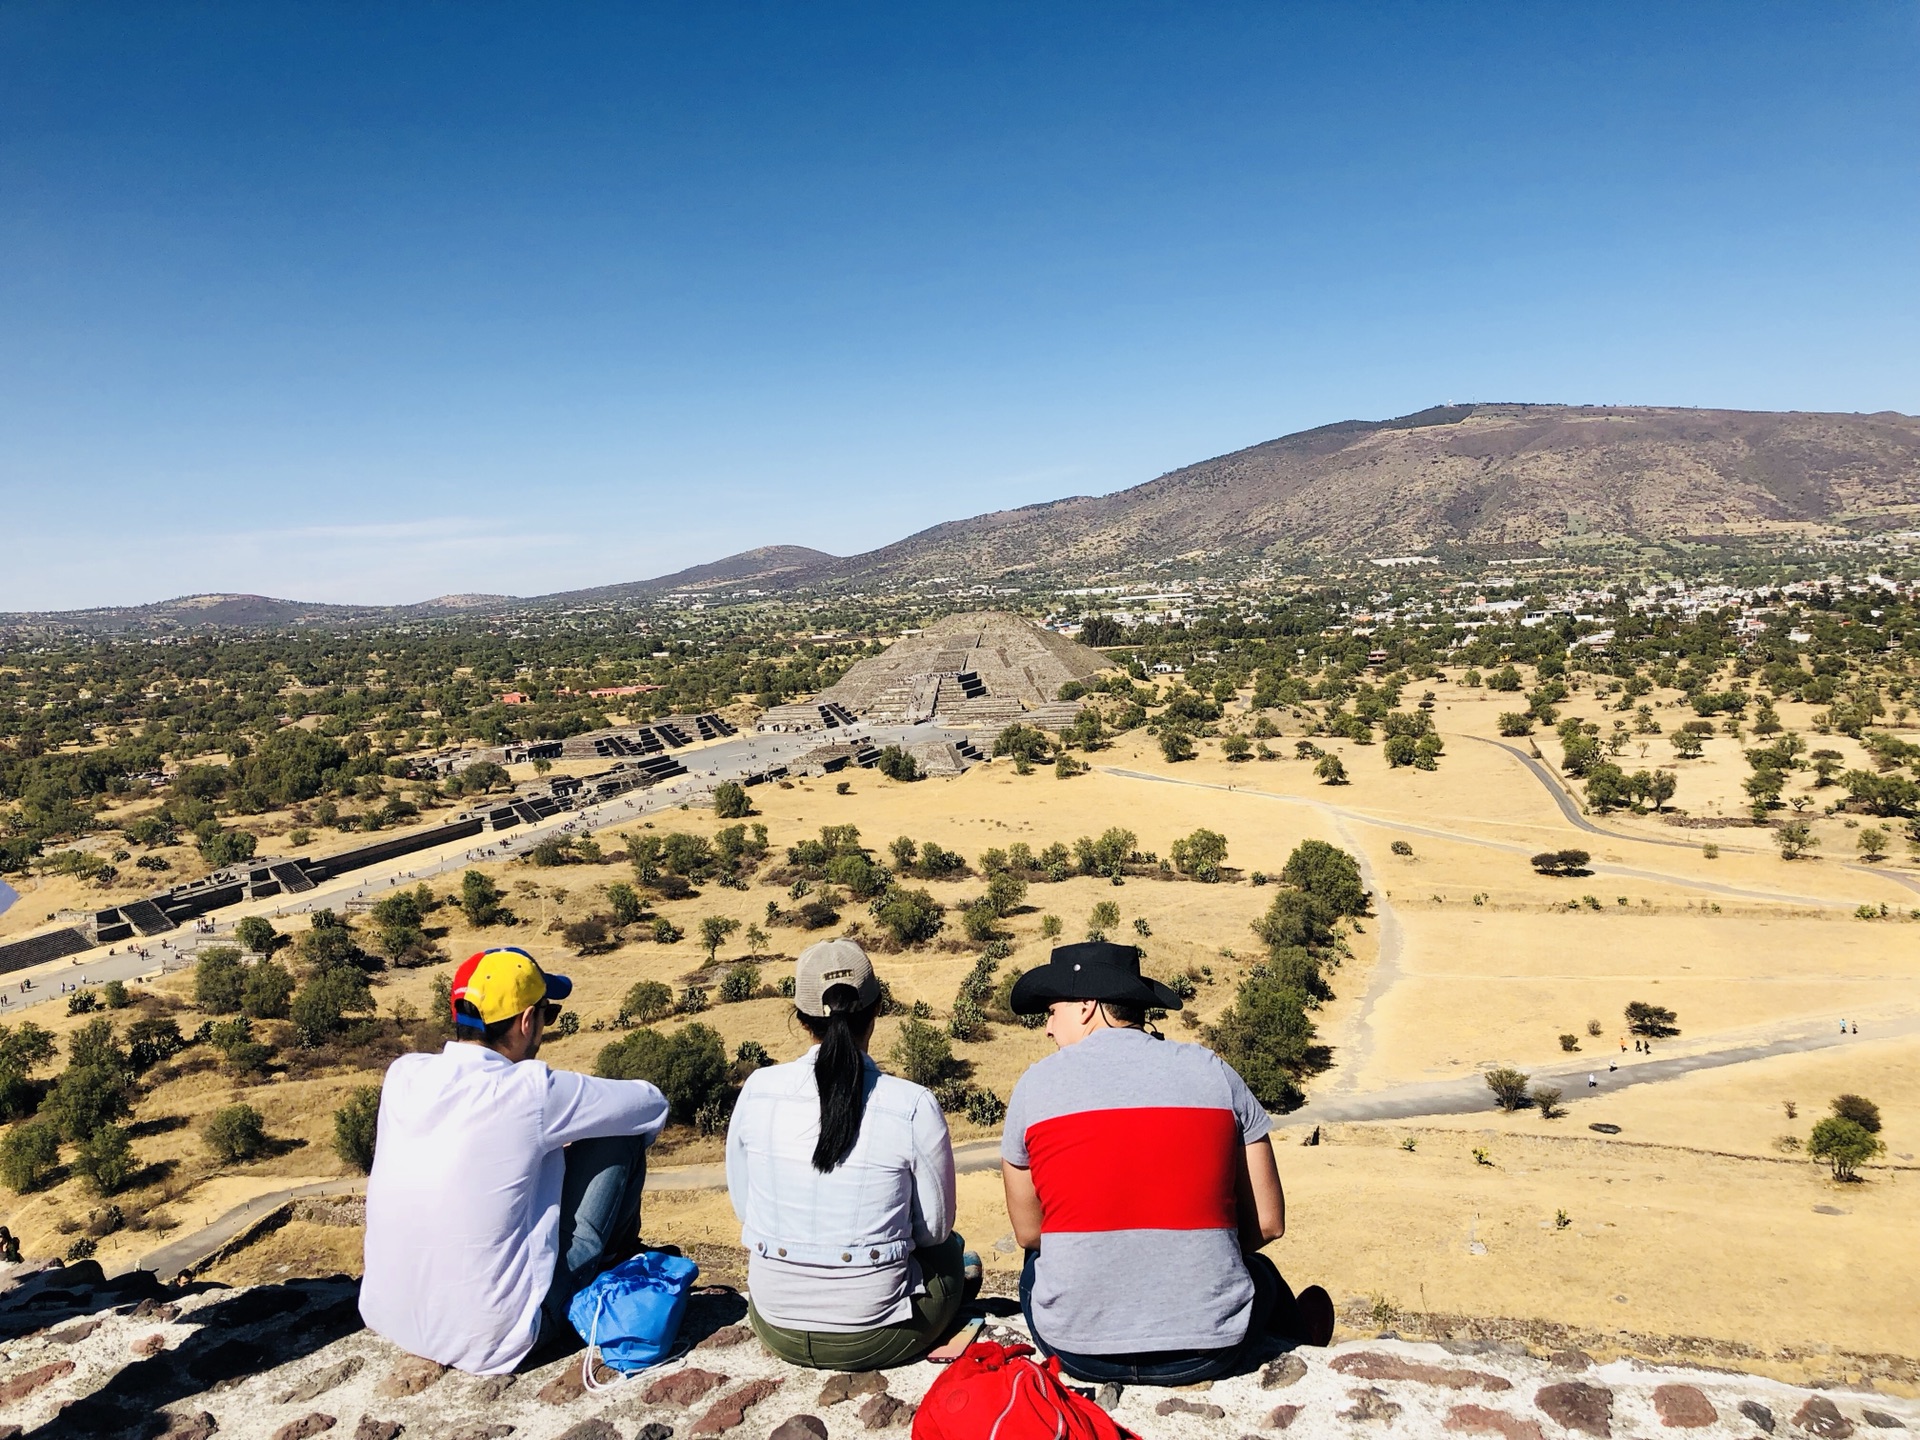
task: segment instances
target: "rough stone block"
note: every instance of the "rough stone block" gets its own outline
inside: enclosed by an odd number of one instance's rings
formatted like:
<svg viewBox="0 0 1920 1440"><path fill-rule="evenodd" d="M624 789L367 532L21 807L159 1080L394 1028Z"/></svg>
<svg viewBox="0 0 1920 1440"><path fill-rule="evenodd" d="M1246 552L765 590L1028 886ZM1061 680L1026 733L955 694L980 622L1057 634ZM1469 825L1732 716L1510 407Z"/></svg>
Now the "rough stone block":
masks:
<svg viewBox="0 0 1920 1440"><path fill-rule="evenodd" d="M1862 1410L1862 1417L1869 1426L1878 1429L1907 1429L1906 1424L1894 1416L1871 1408Z"/></svg>
<svg viewBox="0 0 1920 1440"><path fill-rule="evenodd" d="M560 1434L555 1440L624 1440L618 1430L609 1422L603 1419L593 1418L576 1423Z"/></svg>
<svg viewBox="0 0 1920 1440"><path fill-rule="evenodd" d="M767 1440L828 1440L828 1429L824 1422L814 1415L802 1413L788 1418L772 1431Z"/></svg>
<svg viewBox="0 0 1920 1440"><path fill-rule="evenodd" d="M482 1377L471 1385L468 1394L475 1402L491 1403L497 1400L514 1386L517 1377L510 1374Z"/></svg>
<svg viewBox="0 0 1920 1440"><path fill-rule="evenodd" d="M1775 1432L1776 1420L1770 1408L1764 1404L1753 1400L1741 1401L1738 1408L1742 1415L1764 1433L1770 1435Z"/></svg>
<svg viewBox="0 0 1920 1440"><path fill-rule="evenodd" d="M1480 1435L1499 1435L1508 1440L1544 1440L1543 1432L1537 1421L1475 1404L1452 1406L1443 1424L1448 1431Z"/></svg>
<svg viewBox="0 0 1920 1440"><path fill-rule="evenodd" d="M659 1377L649 1384L643 1394L643 1401L649 1405L669 1403L685 1407L690 1406L728 1381L726 1375L695 1368L690 1368Z"/></svg>
<svg viewBox="0 0 1920 1440"><path fill-rule="evenodd" d="M1357 1422L1373 1422L1390 1424L1401 1411L1401 1406L1386 1399L1384 1392L1375 1387L1366 1387L1348 1391L1349 1397L1353 1403L1350 1409L1340 1412L1343 1418Z"/></svg>
<svg viewBox="0 0 1920 1440"><path fill-rule="evenodd" d="M273 1432L272 1440L307 1440L332 1428L338 1423L335 1417L317 1411L283 1425Z"/></svg>
<svg viewBox="0 0 1920 1440"><path fill-rule="evenodd" d="M888 1386L887 1377L880 1371L840 1372L830 1377L823 1387L817 1403L826 1408L854 1398L886 1393Z"/></svg>
<svg viewBox="0 0 1920 1440"><path fill-rule="evenodd" d="M570 1360L562 1371L537 1392L540 1399L550 1405L563 1406L577 1401L586 1393L579 1364ZM596 1362L594 1376L596 1382L607 1383L619 1378L619 1373Z"/></svg>
<svg viewBox="0 0 1920 1440"><path fill-rule="evenodd" d="M696 1436L722 1434L744 1423L746 1410L775 1393L782 1385L782 1380L762 1378L741 1385L720 1398L694 1424L690 1433Z"/></svg>
<svg viewBox="0 0 1920 1440"><path fill-rule="evenodd" d="M1612 1391L1607 1388L1577 1381L1569 1381L1546 1386L1536 1392L1535 1403L1550 1418L1566 1428L1607 1439L1611 1434Z"/></svg>
<svg viewBox="0 0 1920 1440"><path fill-rule="evenodd" d="M1163 1417L1175 1414L1189 1414L1208 1420L1220 1420L1225 1418L1226 1412L1222 1407L1215 1404L1190 1401L1177 1397L1169 1397L1158 1402L1155 1407L1155 1414Z"/></svg>
<svg viewBox="0 0 1920 1440"><path fill-rule="evenodd" d="M1273 1360L1261 1372L1260 1384L1263 1390L1289 1387L1307 1375L1307 1365L1297 1354L1287 1353Z"/></svg>
<svg viewBox="0 0 1920 1440"><path fill-rule="evenodd" d="M276 1399L275 1404L290 1404L307 1403L350 1379L362 1369L365 1363L362 1357L354 1356L319 1370Z"/></svg>
<svg viewBox="0 0 1920 1440"><path fill-rule="evenodd" d="M916 1407L888 1394L882 1393L871 1396L856 1412L856 1416L868 1430L881 1429L910 1422Z"/></svg>
<svg viewBox="0 0 1920 1440"><path fill-rule="evenodd" d="M188 1414L174 1414L169 1419L167 1427L158 1440L207 1440L218 1431L218 1422L210 1412L199 1411Z"/></svg>
<svg viewBox="0 0 1920 1440"><path fill-rule="evenodd" d="M1817 1395L1811 1397L1802 1405L1793 1418L1794 1425L1824 1440L1844 1440L1853 1433L1855 1427L1852 1422L1844 1417L1833 1402L1825 1396Z"/></svg>
<svg viewBox="0 0 1920 1440"><path fill-rule="evenodd" d="M658 1422L652 1422L643 1426L637 1433L635 1440L672 1440L674 1432L672 1427Z"/></svg>
<svg viewBox="0 0 1920 1440"><path fill-rule="evenodd" d="M166 1348L166 1336L157 1332L140 1338L132 1343L130 1350L135 1357L144 1359L152 1357Z"/></svg>
<svg viewBox="0 0 1920 1440"><path fill-rule="evenodd" d="M400 1398L417 1394L435 1384L445 1374L447 1366L417 1356L406 1356L397 1362L375 1388L375 1394L383 1398Z"/></svg>
<svg viewBox="0 0 1920 1440"><path fill-rule="evenodd" d="M734 1347L754 1337L750 1326L745 1324L735 1324L719 1328L696 1344L695 1350L710 1350Z"/></svg>
<svg viewBox="0 0 1920 1440"><path fill-rule="evenodd" d="M368 1415L363 1415L358 1422L354 1434L354 1440L397 1440L406 1428L400 1421L389 1419L381 1419Z"/></svg>
<svg viewBox="0 0 1920 1440"><path fill-rule="evenodd" d="M1282 1404L1275 1407L1269 1414L1264 1423L1267 1428L1285 1430L1289 1428L1302 1412L1304 1407L1298 1404Z"/></svg>
<svg viewBox="0 0 1920 1440"><path fill-rule="evenodd" d="M76 1368L75 1361L62 1360L37 1367L0 1383L0 1405L18 1402L50 1382L73 1372Z"/></svg>
<svg viewBox="0 0 1920 1440"><path fill-rule="evenodd" d="M1719 1418L1717 1412L1704 1393L1694 1386L1681 1384L1663 1384L1655 1388L1652 1397L1654 1405L1663 1425L1673 1428L1703 1428L1715 1424Z"/></svg>
<svg viewBox="0 0 1920 1440"><path fill-rule="evenodd" d="M510 1424L496 1422L468 1426L456 1430L447 1435L447 1440L503 1440L513 1434L515 1427Z"/></svg>
<svg viewBox="0 0 1920 1440"><path fill-rule="evenodd" d="M1512 1389L1511 1381L1490 1373L1436 1366L1378 1352L1358 1352L1338 1357L1331 1364L1335 1371L1361 1379L1411 1381L1454 1390L1474 1388L1497 1392Z"/></svg>
<svg viewBox="0 0 1920 1440"><path fill-rule="evenodd" d="M91 1337L104 1323L101 1319L95 1318L51 1331L46 1338L55 1343L66 1345L76 1344Z"/></svg>

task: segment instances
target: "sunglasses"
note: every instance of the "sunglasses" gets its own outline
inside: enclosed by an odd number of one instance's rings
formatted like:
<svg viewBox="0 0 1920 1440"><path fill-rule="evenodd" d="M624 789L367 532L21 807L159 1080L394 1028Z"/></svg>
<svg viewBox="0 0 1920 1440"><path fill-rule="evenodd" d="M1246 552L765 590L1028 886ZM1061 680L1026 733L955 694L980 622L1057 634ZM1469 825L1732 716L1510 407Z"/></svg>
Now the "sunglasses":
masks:
<svg viewBox="0 0 1920 1440"><path fill-rule="evenodd" d="M563 1009L559 1002L544 1002L542 1006L542 1018L545 1025L551 1026L557 1023Z"/></svg>

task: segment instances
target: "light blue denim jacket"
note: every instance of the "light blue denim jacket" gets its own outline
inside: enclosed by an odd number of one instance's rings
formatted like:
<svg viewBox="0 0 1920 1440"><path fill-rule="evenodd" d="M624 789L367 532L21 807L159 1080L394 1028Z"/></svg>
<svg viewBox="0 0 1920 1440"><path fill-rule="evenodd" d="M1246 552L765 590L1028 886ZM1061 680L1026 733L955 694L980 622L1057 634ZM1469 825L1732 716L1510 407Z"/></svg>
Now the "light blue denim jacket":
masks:
<svg viewBox="0 0 1920 1440"><path fill-rule="evenodd" d="M956 1202L955 1166L946 1122L931 1091L880 1071L867 1060L868 1089L860 1133L850 1156L829 1175L817 1172L811 1160L819 1129L819 1101L814 1072L818 1046L794 1063L758 1069L746 1082L733 1112L726 1141L729 1194L749 1253L749 1288L764 1319L791 1328L851 1331L897 1322L910 1314L909 1297L922 1287L912 1250L941 1243L952 1233Z"/></svg>

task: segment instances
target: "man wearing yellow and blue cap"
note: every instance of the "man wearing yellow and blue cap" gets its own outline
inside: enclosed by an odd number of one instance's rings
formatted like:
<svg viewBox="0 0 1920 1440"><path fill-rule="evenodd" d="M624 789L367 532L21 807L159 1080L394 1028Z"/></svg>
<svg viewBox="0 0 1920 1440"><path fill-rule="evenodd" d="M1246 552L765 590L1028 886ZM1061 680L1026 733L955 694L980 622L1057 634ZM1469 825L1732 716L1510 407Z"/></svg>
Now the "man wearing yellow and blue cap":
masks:
<svg viewBox="0 0 1920 1440"><path fill-rule="evenodd" d="M369 1327L412 1353L476 1374L510 1372L543 1340L569 1332L566 1310L575 1293L636 1240L647 1147L665 1124L669 1105L659 1089L644 1081L605 1080L550 1068L536 1059L547 1026L555 1021L572 982L546 973L521 949L481 951L455 971L451 1002L456 1036L440 1053L401 1056L387 1071L380 1104L375 1159L369 1180L361 1314Z"/></svg>

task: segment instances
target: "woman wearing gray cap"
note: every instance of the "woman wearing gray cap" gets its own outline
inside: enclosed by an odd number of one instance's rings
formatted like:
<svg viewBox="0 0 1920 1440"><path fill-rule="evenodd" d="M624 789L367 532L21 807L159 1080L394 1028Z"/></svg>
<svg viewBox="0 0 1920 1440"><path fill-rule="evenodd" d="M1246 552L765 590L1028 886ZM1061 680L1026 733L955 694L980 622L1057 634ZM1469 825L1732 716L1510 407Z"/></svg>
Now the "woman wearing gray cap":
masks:
<svg viewBox="0 0 1920 1440"><path fill-rule="evenodd" d="M747 1080L733 1112L727 1139L728 1186L749 1256L750 1323L767 1348L795 1365L855 1371L909 1363L930 1349L950 1328L968 1290L963 1242L953 1229L956 1199L954 1157L944 1116L930 1090L881 1073L867 1053L883 994L864 950L849 939L815 943L798 957L795 1016L817 1043L805 1056L788 1064L759 1069Z"/></svg>

